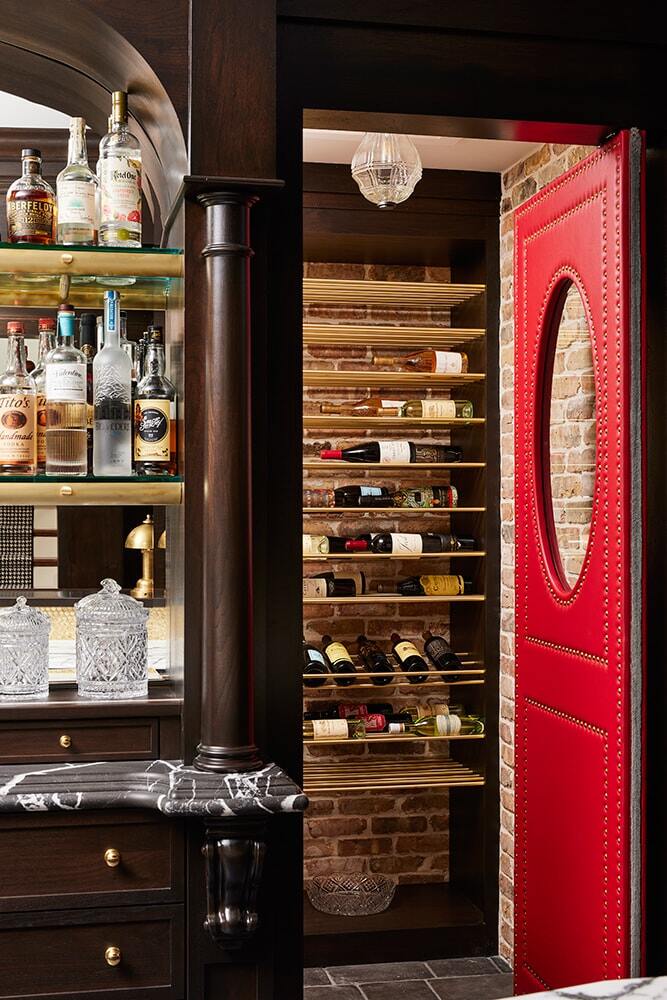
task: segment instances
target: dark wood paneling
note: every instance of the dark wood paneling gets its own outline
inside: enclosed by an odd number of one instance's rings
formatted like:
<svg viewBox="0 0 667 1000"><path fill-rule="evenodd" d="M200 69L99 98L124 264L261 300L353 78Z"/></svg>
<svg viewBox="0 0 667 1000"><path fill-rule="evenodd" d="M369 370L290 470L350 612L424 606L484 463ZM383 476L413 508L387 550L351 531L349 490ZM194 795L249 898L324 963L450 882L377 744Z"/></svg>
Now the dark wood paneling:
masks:
<svg viewBox="0 0 667 1000"><path fill-rule="evenodd" d="M11 764L41 762L73 762L111 760L147 760L156 758L158 747L158 729L156 720L140 719L129 721L122 719L108 719L103 722L92 722L69 721L65 724L45 723L5 723L0 730L0 763ZM60 738L68 735L71 741L69 747L60 746Z"/></svg>
<svg viewBox="0 0 667 1000"><path fill-rule="evenodd" d="M157 683L149 685L149 694L145 697L125 701L113 700L95 700L81 699L74 687L68 688L51 686L48 698L42 701L0 702L0 722L55 719L64 721L74 719L110 719L137 717L176 717L177 725L182 709L182 701L169 683ZM178 753L165 755L168 757L178 757ZM165 756L161 749L160 756Z"/></svg>
<svg viewBox="0 0 667 1000"><path fill-rule="evenodd" d="M184 850L181 824L165 820L153 813L136 813L124 812L30 815L7 815L0 817L0 883L2 887L0 911L40 910L128 904L173 902L182 899ZM109 848L120 852L120 863L114 867L107 865L104 855Z"/></svg>
<svg viewBox="0 0 667 1000"><path fill-rule="evenodd" d="M63 589L96 589L100 580L108 576L124 583L124 556L123 507L111 506L90 508L58 507L58 586Z"/></svg>
<svg viewBox="0 0 667 1000"><path fill-rule="evenodd" d="M119 1000L144 1000L183 1000L183 925L182 906L133 907L17 915L0 915L0 998L39 998L43 1000ZM105 960L105 951L110 946L120 948L121 963L112 968Z"/></svg>

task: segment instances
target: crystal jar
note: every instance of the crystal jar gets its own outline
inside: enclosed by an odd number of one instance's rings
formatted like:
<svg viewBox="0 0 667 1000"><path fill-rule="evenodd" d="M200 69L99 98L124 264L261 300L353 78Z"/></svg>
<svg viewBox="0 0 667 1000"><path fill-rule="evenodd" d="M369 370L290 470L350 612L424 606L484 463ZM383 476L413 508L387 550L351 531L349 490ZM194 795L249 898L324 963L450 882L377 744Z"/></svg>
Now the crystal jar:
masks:
<svg viewBox="0 0 667 1000"><path fill-rule="evenodd" d="M147 612L142 603L122 593L120 585L112 579L103 579L101 591L84 597L75 605L76 619L76 659L78 694L86 698L125 699L145 696L148 690L147 671Z"/></svg>
<svg viewBox="0 0 667 1000"><path fill-rule="evenodd" d="M48 663L50 618L37 608L29 607L25 597L19 596L14 605L0 610L0 700L22 698L38 699L48 695Z"/></svg>

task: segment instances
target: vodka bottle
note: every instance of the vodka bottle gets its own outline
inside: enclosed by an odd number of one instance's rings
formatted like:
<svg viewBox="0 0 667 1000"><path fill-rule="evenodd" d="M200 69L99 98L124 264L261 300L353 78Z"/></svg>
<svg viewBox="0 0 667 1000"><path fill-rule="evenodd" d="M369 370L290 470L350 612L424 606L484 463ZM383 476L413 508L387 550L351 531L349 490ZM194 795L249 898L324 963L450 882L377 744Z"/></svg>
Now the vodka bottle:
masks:
<svg viewBox="0 0 667 1000"><path fill-rule="evenodd" d="M26 367L26 354L23 323L11 320L7 325L7 365L5 373L0 378L0 474L33 476L35 472L36 444L36 391L35 384Z"/></svg>
<svg viewBox="0 0 667 1000"><path fill-rule="evenodd" d="M59 344L46 356L45 367L46 414L46 476L85 476L88 470L87 463L86 362L84 355L74 346L75 314L73 307L68 304L61 304L58 313Z"/></svg>
<svg viewBox="0 0 667 1000"><path fill-rule="evenodd" d="M93 471L96 476L125 477L132 475L131 385L132 363L128 355L120 345L119 293L113 289L105 292L104 347L95 357L93 364L94 426L93 435Z"/></svg>

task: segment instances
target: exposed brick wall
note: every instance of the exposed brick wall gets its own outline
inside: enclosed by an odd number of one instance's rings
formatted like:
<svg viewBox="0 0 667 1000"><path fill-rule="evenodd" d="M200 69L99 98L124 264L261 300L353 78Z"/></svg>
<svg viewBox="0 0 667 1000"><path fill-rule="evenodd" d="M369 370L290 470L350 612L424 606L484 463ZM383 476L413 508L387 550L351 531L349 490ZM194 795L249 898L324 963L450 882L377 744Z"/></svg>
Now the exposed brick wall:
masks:
<svg viewBox="0 0 667 1000"><path fill-rule="evenodd" d="M513 234L514 210L528 198L589 153L590 147L547 144L503 173L500 229L501 279L500 336L501 420L501 523L500 754L501 808L499 949L502 956L511 962L513 950L514 805L514 453L513 420L514 391ZM566 575L576 577L585 545L586 498L590 498L592 486L588 472L567 478L575 466L587 466L591 460L591 367L576 296L569 295L565 310L562 342L555 358L556 401L553 415L564 422L551 433L554 463L552 467L559 477L557 488L557 530L559 545L566 554L563 561ZM564 346L571 337L572 345ZM573 430L571 420L577 421Z"/></svg>
<svg viewBox="0 0 667 1000"><path fill-rule="evenodd" d="M449 799L447 789L426 793L375 794L356 792L314 797L305 822L305 877L339 871L380 872L403 882L448 881ZM356 638L361 632L378 641L386 651L390 650L389 636L396 630L422 648L421 633L426 629L449 638L448 608L400 604L369 604L361 606L316 605L304 607L304 634L318 646L323 634L329 633L346 644L353 655L356 651ZM376 307L338 307L326 304L305 306L304 321L373 325L451 326L450 310L439 308L394 310ZM373 529L379 520L385 530L448 532L457 528L455 518L419 513L392 519L390 509L372 515L336 517L307 517L304 529L307 533L354 536ZM309 263L304 266L304 276L413 281L450 281L449 268L391 267L374 265ZM398 708L433 699L446 702L448 689L437 683L394 694L394 687L371 687L350 692L341 687L333 694L311 689L304 703L305 710L319 702L388 702ZM387 744L339 746L333 755L330 747L306 747L306 759L371 756L386 759L388 768L407 756L447 755L446 744L404 743L389 754ZM304 348L304 369L371 370L372 351L365 348L311 346ZM345 431L324 435L321 429L305 432L304 456L318 458L320 449L344 446L365 438L408 437L405 430L370 431L360 435ZM415 574L415 561L379 560L371 565L352 564L366 572L369 587ZM304 389L304 413L317 414L321 402L353 401L379 392L344 388ZM391 487L401 485L401 480L353 472L348 478L336 469L336 486L370 481ZM449 472L423 472L402 481L413 485L450 483ZM330 569L343 570L346 562L304 563L304 574L309 575ZM448 433L413 431L411 439L449 443ZM304 473L304 487L331 487L331 477ZM452 701L465 701L465 687L451 687ZM418 390L400 394L400 399L423 398L431 393ZM450 572L457 572L457 561L452 559ZM381 394L396 399L395 390ZM439 399L449 394L438 389Z"/></svg>

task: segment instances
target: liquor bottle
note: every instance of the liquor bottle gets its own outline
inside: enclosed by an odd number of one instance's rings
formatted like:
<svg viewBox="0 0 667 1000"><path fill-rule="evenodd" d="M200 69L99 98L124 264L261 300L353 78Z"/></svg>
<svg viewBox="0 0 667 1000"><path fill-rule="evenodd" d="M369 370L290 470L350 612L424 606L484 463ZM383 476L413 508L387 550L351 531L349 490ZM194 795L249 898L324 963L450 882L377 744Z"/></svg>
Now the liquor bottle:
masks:
<svg viewBox="0 0 667 1000"><path fill-rule="evenodd" d="M36 390L36 460L38 473L45 471L46 461L46 424L47 416L45 378L45 361L48 354L56 345L55 321L51 318L39 318L38 323L38 332L39 340L37 365L31 374L35 382Z"/></svg>
<svg viewBox="0 0 667 1000"><path fill-rule="evenodd" d="M468 372L468 356L462 352L443 351L427 349L404 355L373 355L373 364L383 366L392 366L413 371L444 374L459 374Z"/></svg>
<svg viewBox="0 0 667 1000"><path fill-rule="evenodd" d="M101 245L132 247L140 247L142 214L141 191L142 172L140 144L128 127L127 92L117 91L112 94L112 113L110 131L100 140L98 169L100 184L100 216L99 239Z"/></svg>
<svg viewBox="0 0 667 1000"><path fill-rule="evenodd" d="M314 555L360 551L366 551L368 547L365 541L343 537L307 534L302 534L303 546L303 555Z"/></svg>
<svg viewBox="0 0 667 1000"><path fill-rule="evenodd" d="M363 720L357 719L324 719L320 720L303 720L303 738L309 740L324 740L328 741L337 740L344 740L352 738L363 738L366 734L366 728Z"/></svg>
<svg viewBox="0 0 667 1000"><path fill-rule="evenodd" d="M362 660L366 670L370 673L393 673L394 669L391 662L375 641L369 639L363 634L358 636L357 642L359 654ZM373 684L377 686L383 686L392 683L392 677L377 677L371 678Z"/></svg>
<svg viewBox="0 0 667 1000"><path fill-rule="evenodd" d="M96 476L119 477L131 476L132 470L131 385L131 361L127 354L120 346L119 293L113 289L104 292L104 348L95 356L93 364L94 414L93 450L93 472Z"/></svg>
<svg viewBox="0 0 667 1000"><path fill-rule="evenodd" d="M55 213L56 201L54 191L41 175L41 152L36 149L22 149L22 175L11 184L6 194L8 241L12 243L33 243L43 245L54 243L56 226Z"/></svg>
<svg viewBox="0 0 667 1000"><path fill-rule="evenodd" d="M394 632L391 636L392 648L395 656L404 671L410 674L409 683L423 683L427 678L425 674L415 674L416 671L424 670L428 671L428 665L419 652L416 646L410 640L402 640L398 633Z"/></svg>
<svg viewBox="0 0 667 1000"><path fill-rule="evenodd" d="M461 661L449 644L442 636L434 635L428 630L422 633L424 641L424 651L430 660L437 669L450 671L463 668ZM447 683L451 683L461 679L458 674L448 675L443 680Z"/></svg>
<svg viewBox="0 0 667 1000"><path fill-rule="evenodd" d="M136 346L136 366L137 384L143 379L145 372L145 362L149 340L149 335L147 331L144 331Z"/></svg>
<svg viewBox="0 0 667 1000"><path fill-rule="evenodd" d="M389 585L378 584L378 593L396 593L402 596L456 596L472 593L472 582L459 575L447 574L449 575L423 575L411 577L398 582L394 591Z"/></svg>
<svg viewBox="0 0 667 1000"><path fill-rule="evenodd" d="M87 459L87 424L86 361L83 353L74 346L75 324L75 314L72 306L65 303L59 307L58 314L59 343L47 356L45 362L45 380L47 413L46 432L46 476L85 476L88 470Z"/></svg>
<svg viewBox="0 0 667 1000"><path fill-rule="evenodd" d="M338 677L334 678L336 685L341 686L347 686L354 683L355 679L355 668L351 657L345 646L341 643L333 640L329 634L323 636L322 640L323 650L330 666L330 670L332 674L351 674L350 678L344 677Z"/></svg>
<svg viewBox="0 0 667 1000"><path fill-rule="evenodd" d="M313 645L307 642L304 635L303 640L303 658L304 662L303 671L304 674L316 674L321 676L317 678L304 678L303 684L308 687L320 687L325 681L325 675L329 673L329 668L324 654Z"/></svg>
<svg viewBox="0 0 667 1000"><path fill-rule="evenodd" d="M360 444L341 449L324 449L319 453L322 460L338 460L369 463L425 463L460 462L463 456L462 449L454 446L431 444L421 444L400 440L389 440L385 441L365 441Z"/></svg>
<svg viewBox="0 0 667 1000"><path fill-rule="evenodd" d="M389 490L385 487L381 487L361 485L347 485L334 489L335 506L340 507L346 507L369 506L379 501L391 503L391 499L389 495Z"/></svg>
<svg viewBox="0 0 667 1000"><path fill-rule="evenodd" d="M476 716L460 716L450 713L435 715L421 718L413 722L389 722L388 731L393 734L411 733L428 737L437 736L479 735L484 733L484 721Z"/></svg>
<svg viewBox="0 0 667 1000"><path fill-rule="evenodd" d="M127 354L131 362L132 401L134 401L136 395L137 381L136 350L136 344L128 339L127 334L127 312L124 310L120 310L120 346Z"/></svg>
<svg viewBox="0 0 667 1000"><path fill-rule="evenodd" d="M70 129L67 166L58 174L56 182L57 202L57 229L58 243L66 245L96 245L98 236L98 179L89 167L87 153L85 133L86 125L83 118L75 117L70 120Z"/></svg>
<svg viewBox="0 0 667 1000"><path fill-rule="evenodd" d="M400 410L400 416L425 419L446 419L462 418L471 419L474 414L473 404L470 400L436 399L425 399L423 400L413 400L405 402Z"/></svg>
<svg viewBox="0 0 667 1000"><path fill-rule="evenodd" d="M416 509L437 507L450 508L458 506L458 491L454 485L441 486L402 487L391 494L394 506L404 508L416 508Z"/></svg>
<svg viewBox="0 0 667 1000"><path fill-rule="evenodd" d="M36 385L26 366L27 361L23 323L9 321L7 325L7 367L0 380L0 474L33 476L36 469Z"/></svg>
<svg viewBox="0 0 667 1000"><path fill-rule="evenodd" d="M400 415L400 411L405 401L401 400L382 399L378 397L370 397L354 402L347 402L335 404L325 402L320 405L320 413L325 414L330 414L373 417L378 416L396 417Z"/></svg>
<svg viewBox="0 0 667 1000"><path fill-rule="evenodd" d="M165 353L161 327L149 326L150 338L144 364L145 375L137 386L134 407L134 455L137 473L143 475L176 475L176 387L165 375Z"/></svg>
<svg viewBox="0 0 667 1000"><path fill-rule="evenodd" d="M379 533L372 536L371 547L373 552L380 553L404 553L408 555L424 553L436 553L452 551L456 551L460 548L474 547L474 540L465 538L460 540L449 534L423 533Z"/></svg>
<svg viewBox="0 0 667 1000"><path fill-rule="evenodd" d="M80 315L79 326L79 346L86 360L86 394L87 416L87 446L88 466L92 471L93 465L93 440L94 418L93 369L93 364L97 349L97 325L95 313L87 312Z"/></svg>

